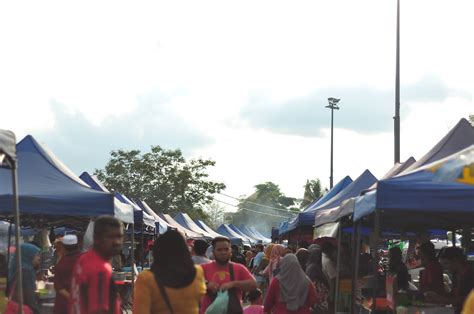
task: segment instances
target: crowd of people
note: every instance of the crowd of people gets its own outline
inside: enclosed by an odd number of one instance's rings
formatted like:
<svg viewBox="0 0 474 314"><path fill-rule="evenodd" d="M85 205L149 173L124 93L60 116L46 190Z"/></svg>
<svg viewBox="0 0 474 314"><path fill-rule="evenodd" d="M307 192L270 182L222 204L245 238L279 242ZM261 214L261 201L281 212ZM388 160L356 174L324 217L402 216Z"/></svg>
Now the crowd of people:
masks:
<svg viewBox="0 0 474 314"><path fill-rule="evenodd" d="M300 243L297 250L278 244L258 244L252 248L235 246L227 237L216 237L209 243L203 240L197 240L190 243L176 230L169 230L154 241L152 248L153 261L149 269L140 272L134 284L132 313L142 314L157 313L219 313L214 309L223 293L226 298L226 313L245 313L249 314L268 313L333 313L335 306L336 256L337 249L329 240L320 245ZM91 313L122 313L121 300L113 274L112 258L122 253L124 233L121 221L109 216L96 218L93 233L93 245L87 252L80 252L80 239L75 235L65 235L61 241L61 248L54 270L54 286L56 293L54 313L86 314ZM474 294L468 296L474 287L474 275L461 248L447 247L436 253L433 243L428 241L417 247L417 255L424 269L420 272L418 289L428 301L433 303L452 304L460 314L463 305L473 313L474 307ZM38 266L40 262L40 249L32 243L22 243L21 248L24 304L35 314L41 311L35 295ZM397 275L397 287L402 290L410 290L413 286L400 248L394 247L389 250L389 261L387 273ZM18 301L16 285L18 271L12 262L8 274L8 294L13 301ZM339 267L339 278L350 274L350 254L342 244L340 254L343 259ZM445 271L450 273L451 285L446 283Z"/></svg>

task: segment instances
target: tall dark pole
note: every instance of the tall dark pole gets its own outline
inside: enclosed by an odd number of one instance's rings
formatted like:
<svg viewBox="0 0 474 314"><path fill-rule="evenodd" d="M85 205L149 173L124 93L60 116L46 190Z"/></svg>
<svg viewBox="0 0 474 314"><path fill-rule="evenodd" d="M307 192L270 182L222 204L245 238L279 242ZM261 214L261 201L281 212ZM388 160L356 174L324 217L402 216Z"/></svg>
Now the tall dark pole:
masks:
<svg viewBox="0 0 474 314"><path fill-rule="evenodd" d="M396 38L396 79L395 86L395 106L394 129L394 163L400 163L400 0L397 0L397 15Z"/></svg>
<svg viewBox="0 0 474 314"><path fill-rule="evenodd" d="M330 188L334 187L333 186L333 132L334 114L334 110L339 110L338 103L341 100L332 97L328 99L329 105L325 107L331 109L331 142L330 163Z"/></svg>

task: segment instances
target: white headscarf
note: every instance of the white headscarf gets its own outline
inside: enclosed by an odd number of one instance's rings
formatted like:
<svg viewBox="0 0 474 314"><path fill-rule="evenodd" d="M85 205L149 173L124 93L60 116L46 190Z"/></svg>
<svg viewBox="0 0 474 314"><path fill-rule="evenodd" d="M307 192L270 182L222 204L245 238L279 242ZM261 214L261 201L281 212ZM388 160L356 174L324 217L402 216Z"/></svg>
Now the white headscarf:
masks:
<svg viewBox="0 0 474 314"><path fill-rule="evenodd" d="M292 311L296 311L302 307L306 302L308 294L309 286L311 283L309 279L303 271L298 261L297 257L293 254L288 254L282 258L280 266L280 272L276 277L278 278L280 285L280 301L286 303L287 310Z"/></svg>

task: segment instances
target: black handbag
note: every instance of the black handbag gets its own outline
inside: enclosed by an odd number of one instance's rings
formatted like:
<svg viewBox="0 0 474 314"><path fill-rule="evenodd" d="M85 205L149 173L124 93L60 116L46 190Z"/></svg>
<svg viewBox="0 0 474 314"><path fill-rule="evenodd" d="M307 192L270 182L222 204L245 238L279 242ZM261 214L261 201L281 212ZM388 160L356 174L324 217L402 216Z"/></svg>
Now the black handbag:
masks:
<svg viewBox="0 0 474 314"><path fill-rule="evenodd" d="M237 293L236 288L233 288L228 290L229 299L228 304L228 308L227 313L230 314L242 314L243 312L242 306L240 301L238 297L237 298ZM234 273L234 271L232 263L229 263L229 270L231 282L233 282L235 278Z"/></svg>

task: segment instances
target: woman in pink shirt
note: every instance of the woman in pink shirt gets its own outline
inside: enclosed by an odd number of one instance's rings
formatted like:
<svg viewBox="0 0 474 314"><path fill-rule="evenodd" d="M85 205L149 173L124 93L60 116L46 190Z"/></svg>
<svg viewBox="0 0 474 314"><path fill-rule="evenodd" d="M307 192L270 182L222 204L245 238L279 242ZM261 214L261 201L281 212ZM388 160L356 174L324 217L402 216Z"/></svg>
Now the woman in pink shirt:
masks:
<svg viewBox="0 0 474 314"><path fill-rule="evenodd" d="M312 306L316 303L317 299L316 291L313 284L303 271L295 255L293 254L287 254L281 261L279 273L273 279L270 285L264 304L264 313L283 314L310 314Z"/></svg>
<svg viewBox="0 0 474 314"><path fill-rule="evenodd" d="M280 244L276 244L272 249L269 264L265 270L262 272L269 278L269 282L271 282L274 276L279 272L280 266L280 262L285 253L285 248L284 246Z"/></svg>

